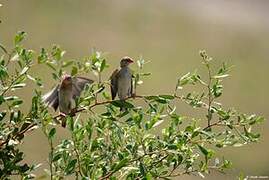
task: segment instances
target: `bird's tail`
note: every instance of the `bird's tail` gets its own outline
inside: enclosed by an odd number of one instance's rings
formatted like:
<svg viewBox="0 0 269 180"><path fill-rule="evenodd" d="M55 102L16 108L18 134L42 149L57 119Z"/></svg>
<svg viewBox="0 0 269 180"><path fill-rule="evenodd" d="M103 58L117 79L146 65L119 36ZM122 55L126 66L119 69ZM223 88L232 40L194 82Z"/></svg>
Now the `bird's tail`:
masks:
<svg viewBox="0 0 269 180"><path fill-rule="evenodd" d="M123 106L120 107L120 111L123 112L127 111L127 107L124 107L125 102L124 104L125 100L121 100Z"/></svg>
<svg viewBox="0 0 269 180"><path fill-rule="evenodd" d="M64 118L66 117L62 118L61 123L62 127L65 128L66 126L66 118Z"/></svg>

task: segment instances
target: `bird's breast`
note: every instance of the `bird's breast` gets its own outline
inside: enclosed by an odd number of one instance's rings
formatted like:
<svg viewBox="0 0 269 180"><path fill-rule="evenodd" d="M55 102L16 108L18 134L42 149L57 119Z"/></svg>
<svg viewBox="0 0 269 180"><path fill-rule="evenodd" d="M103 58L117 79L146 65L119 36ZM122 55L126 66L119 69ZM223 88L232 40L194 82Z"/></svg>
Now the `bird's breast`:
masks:
<svg viewBox="0 0 269 180"><path fill-rule="evenodd" d="M59 93L59 107L61 112L68 113L69 111L72 99L72 88L60 88Z"/></svg>
<svg viewBox="0 0 269 180"><path fill-rule="evenodd" d="M119 71L118 80L118 93L119 99L123 99L131 95L130 93L131 91L132 76L130 72L128 70L124 70L120 72Z"/></svg>

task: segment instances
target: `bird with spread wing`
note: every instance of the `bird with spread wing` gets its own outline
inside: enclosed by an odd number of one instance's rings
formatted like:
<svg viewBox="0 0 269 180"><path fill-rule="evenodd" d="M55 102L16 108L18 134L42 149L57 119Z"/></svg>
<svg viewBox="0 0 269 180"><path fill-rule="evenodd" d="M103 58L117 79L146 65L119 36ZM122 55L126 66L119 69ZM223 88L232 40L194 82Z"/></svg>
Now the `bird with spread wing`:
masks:
<svg viewBox="0 0 269 180"><path fill-rule="evenodd" d="M61 83L59 84L55 87L49 92L42 97L42 101L47 105L54 108L55 111L59 108L60 113L61 117L64 117L69 114L71 113L72 115L72 101L76 99L76 98L80 96L80 94L86 85L87 84L92 84L94 81L90 79L83 77L73 77L69 75L65 74L62 78ZM65 127L66 125L66 119L62 118L62 122L62 126Z"/></svg>

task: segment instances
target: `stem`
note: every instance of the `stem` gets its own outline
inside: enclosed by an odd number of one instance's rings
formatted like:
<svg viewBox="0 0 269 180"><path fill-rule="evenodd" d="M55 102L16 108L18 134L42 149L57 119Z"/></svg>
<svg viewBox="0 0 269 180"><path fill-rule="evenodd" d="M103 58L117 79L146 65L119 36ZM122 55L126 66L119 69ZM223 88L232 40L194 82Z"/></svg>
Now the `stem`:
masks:
<svg viewBox="0 0 269 180"><path fill-rule="evenodd" d="M212 124L208 124L204 129L203 127L203 130L207 130L208 128L212 128L211 127L220 125L221 120L218 121Z"/></svg>
<svg viewBox="0 0 269 180"><path fill-rule="evenodd" d="M13 137L10 137L4 141L0 143L0 148L2 148L2 146L8 143L10 139L15 139L21 135L25 134L27 132L32 128L38 124L36 123L34 123L28 126L28 127L14 135Z"/></svg>
<svg viewBox="0 0 269 180"><path fill-rule="evenodd" d="M101 72L98 72L98 89L100 89L100 86L102 81L101 76ZM98 101L98 93L99 93L98 91L95 95L95 103L99 102Z"/></svg>
<svg viewBox="0 0 269 180"><path fill-rule="evenodd" d="M211 127L216 126L227 126L227 124L222 123L221 124L222 120L220 120L216 122L211 124L210 125L203 128L203 130L205 130ZM241 127L243 126L239 124L241 123L233 123L235 124L230 124L231 126L236 127Z"/></svg>
<svg viewBox="0 0 269 180"><path fill-rule="evenodd" d="M209 79L207 87L208 89L208 106L207 113L208 127L210 127L210 123L212 119L212 114L211 109L212 103L214 99L212 96L211 90L211 86L212 80L211 71L209 62L208 61L206 65L208 72L208 77Z"/></svg>
<svg viewBox="0 0 269 180"><path fill-rule="evenodd" d="M50 175L50 179L53 180L53 161L52 163L54 151L52 139L50 139L49 141L50 147L50 151L51 149L49 159Z"/></svg>
<svg viewBox="0 0 269 180"><path fill-rule="evenodd" d="M115 101L119 101L117 100L109 100L107 101L99 102L95 102L95 103L91 105L86 108L81 108L76 110L70 114L69 115L71 116L75 116L77 112L78 113L87 110L91 110L93 108L97 106L108 104L109 104ZM10 139L14 139L18 137L19 136L24 134L34 127L38 125L38 124L34 122L34 123L31 124L23 130L19 132L11 137L10 137L4 141L0 142L0 148L2 148L2 146L8 143ZM148 103L146 99L147 95L136 95L134 96L125 98L124 100L133 99L137 99L135 98L142 99L147 103ZM185 101L186 99L185 97L181 96L174 95L176 96L173 96L177 99L179 99ZM56 119L62 116L61 115L57 115L53 117L54 120L58 120ZM208 108L208 105L205 103L204 103L201 105L205 108ZM214 125L218 125L215 123L211 125L208 125L210 126L203 128L205 129L213 126Z"/></svg>
<svg viewBox="0 0 269 180"><path fill-rule="evenodd" d="M1 44L0 43L0 47L5 54L9 54L5 47Z"/></svg>
<svg viewBox="0 0 269 180"><path fill-rule="evenodd" d="M74 149L76 156L76 157L78 161L78 172L81 177L83 177L83 175L81 169L81 163L80 156L78 151L77 142L75 137L72 133L72 139L74 143Z"/></svg>
<svg viewBox="0 0 269 180"><path fill-rule="evenodd" d="M91 110L93 108L97 106L108 104L119 100L110 100L106 101L100 102L95 102L95 103L91 105L86 108L81 108L76 110L70 114L68 115L72 116L75 116L77 112L78 113L87 110ZM25 134L27 132L35 126L39 125L38 124L34 122L35 123L30 124L28 127L14 135L14 136L9 138L4 141L0 142L0 148L2 148L2 146L8 143L10 139L14 139L21 135ZM148 96L146 95L136 95L134 96L125 98L124 100L130 99L134 99L139 98L137 99L142 99L146 102L147 102L145 98ZM173 96L177 99L184 100L182 101L186 100L186 98L182 96ZM57 115L52 118L55 120L60 117L61 117L61 115ZM208 108L207 104L204 103L202 104L204 108ZM216 124L213 124L208 127L210 127ZM206 128L208 128L207 126Z"/></svg>

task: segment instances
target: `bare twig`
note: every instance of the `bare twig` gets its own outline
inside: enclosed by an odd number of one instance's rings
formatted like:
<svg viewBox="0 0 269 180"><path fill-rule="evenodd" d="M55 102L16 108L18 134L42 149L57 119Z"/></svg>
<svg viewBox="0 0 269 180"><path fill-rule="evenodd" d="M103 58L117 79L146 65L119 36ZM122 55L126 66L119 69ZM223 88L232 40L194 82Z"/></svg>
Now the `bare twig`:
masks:
<svg viewBox="0 0 269 180"><path fill-rule="evenodd" d="M211 106L214 99L212 95L211 88L212 79L210 66L208 62L206 65L208 72L208 77L209 79L207 89L208 87L208 108L207 113L208 125L209 127L212 119L212 117Z"/></svg>
<svg viewBox="0 0 269 180"><path fill-rule="evenodd" d="M53 163L52 165L53 161L52 163L53 159L53 155L54 151L52 139L50 139L49 141L50 147L50 151L51 149L50 154L49 162L50 174L50 179L53 180Z"/></svg>

